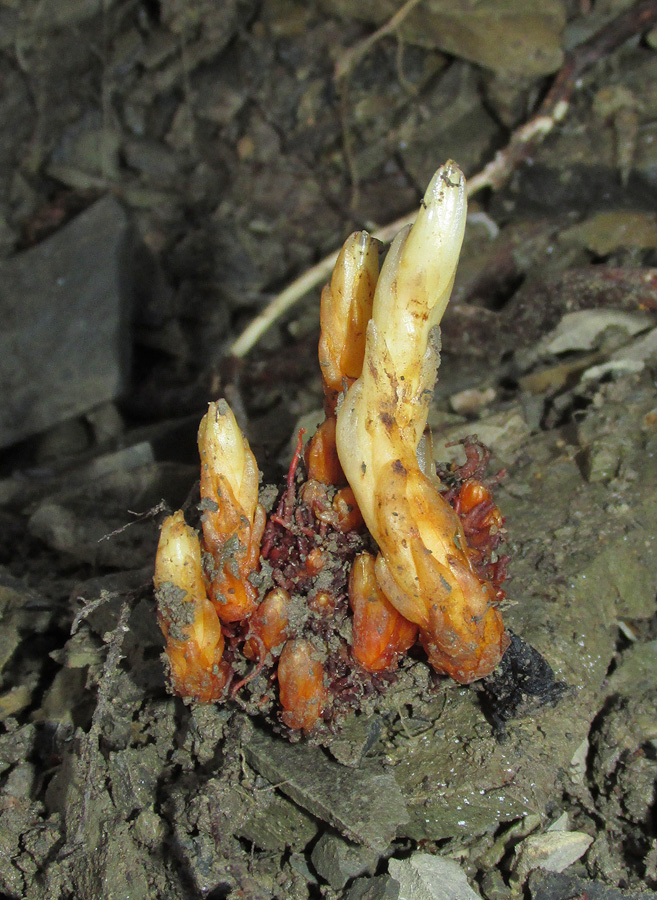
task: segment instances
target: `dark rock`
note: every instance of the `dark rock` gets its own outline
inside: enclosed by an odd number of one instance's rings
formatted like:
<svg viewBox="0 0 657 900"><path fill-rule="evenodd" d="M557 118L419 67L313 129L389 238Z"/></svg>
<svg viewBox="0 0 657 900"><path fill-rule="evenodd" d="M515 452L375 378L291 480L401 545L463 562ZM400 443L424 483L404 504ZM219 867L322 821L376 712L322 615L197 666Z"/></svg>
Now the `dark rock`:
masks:
<svg viewBox="0 0 657 900"><path fill-rule="evenodd" d="M503 734L507 720L528 714L547 704L554 704L562 697L567 688L565 683L556 680L552 668L542 655L519 636L509 630L509 635L511 642L496 670L482 682L485 710L498 732Z"/></svg>
<svg viewBox="0 0 657 900"><path fill-rule="evenodd" d="M385 771L377 764L358 770L348 769L330 760L320 748L303 745L293 745L254 730L244 749L246 759L250 765L298 804L317 817L330 824L349 839L381 852L385 851L396 834L397 826L408 822L408 814L398 786L393 775Z"/></svg>
<svg viewBox="0 0 657 900"><path fill-rule="evenodd" d="M106 196L40 245L0 264L0 314L4 325L0 337L0 392L5 400L0 411L0 446L6 446L119 396L125 384L129 364L127 335L131 281L128 219L118 201Z"/></svg>

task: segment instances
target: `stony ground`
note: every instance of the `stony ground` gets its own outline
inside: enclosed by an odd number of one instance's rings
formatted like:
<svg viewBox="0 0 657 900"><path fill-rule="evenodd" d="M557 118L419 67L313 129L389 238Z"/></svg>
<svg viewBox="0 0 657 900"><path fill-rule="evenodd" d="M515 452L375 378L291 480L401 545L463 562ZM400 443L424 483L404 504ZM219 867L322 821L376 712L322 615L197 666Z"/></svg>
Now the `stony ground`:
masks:
<svg viewBox="0 0 657 900"><path fill-rule="evenodd" d="M629 5L618 0L422 2L376 42L362 43L402 6L394 0L298 2L291 0L76 0L0 0L0 383L3 401L0 411L0 890L6 898L319 898L357 900L648 898L657 890L657 641L655 541L657 530L657 77L656 34L639 35L587 72L567 118L500 191L474 198L451 311L445 320L439 385L430 418L439 460L456 451L444 445L474 432L493 449L492 469L508 469L497 499L507 519L512 560L505 620L541 653L568 688L557 705L539 707L528 695L501 735L482 692L435 679L421 659L405 663L396 682L371 710L347 719L326 745L287 742L235 705L188 707L166 693L150 580L161 512L191 502L198 473L194 435L207 400L225 395L247 431L267 483L280 481L298 424L316 419L322 396L317 364L318 290L294 306L241 361L226 359L231 342L278 291L360 228L375 229L414 209L434 168L451 156L472 176L528 117L569 49Z"/></svg>

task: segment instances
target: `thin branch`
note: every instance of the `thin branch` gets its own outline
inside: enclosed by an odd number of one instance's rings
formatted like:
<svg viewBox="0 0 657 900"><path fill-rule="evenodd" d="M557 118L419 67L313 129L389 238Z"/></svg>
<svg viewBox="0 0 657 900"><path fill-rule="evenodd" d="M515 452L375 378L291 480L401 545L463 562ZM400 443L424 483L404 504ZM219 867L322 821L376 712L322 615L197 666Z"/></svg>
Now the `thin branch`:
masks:
<svg viewBox="0 0 657 900"><path fill-rule="evenodd" d="M340 80L349 74L360 60L367 54L374 44L384 37L394 32L401 24L413 8L419 4L420 0L406 0L399 10L385 23L377 30L354 46L344 51L337 60L334 71L336 80Z"/></svg>
<svg viewBox="0 0 657 900"><path fill-rule="evenodd" d="M230 348L230 354L236 357L242 357L246 355L273 323L297 302L301 298L322 282L330 275L338 256L338 251L335 251L304 273L273 299L265 308L248 326Z"/></svg>
<svg viewBox="0 0 657 900"><path fill-rule="evenodd" d="M582 74L596 62L616 49L632 37L642 33L657 24L657 0L642 0L618 16L581 44L572 49L567 55L549 90L532 117L512 133L510 140L481 171L467 180L468 197L486 188L498 190L521 163L568 114L573 93L579 86L578 82ZM229 349L234 357L243 357L249 352L271 325L305 295L328 278L334 266L339 251L335 251L307 271L273 299L268 305L247 327ZM374 233L374 237L384 242L390 241L399 230L414 221L416 215L414 211ZM405 4L397 15L404 11L409 4Z"/></svg>

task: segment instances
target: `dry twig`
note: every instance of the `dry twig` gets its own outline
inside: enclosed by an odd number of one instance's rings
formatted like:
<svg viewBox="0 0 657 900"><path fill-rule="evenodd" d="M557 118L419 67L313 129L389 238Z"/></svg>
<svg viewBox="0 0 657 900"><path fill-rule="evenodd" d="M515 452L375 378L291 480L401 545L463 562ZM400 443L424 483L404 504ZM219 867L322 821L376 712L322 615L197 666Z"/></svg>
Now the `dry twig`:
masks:
<svg viewBox="0 0 657 900"><path fill-rule="evenodd" d="M377 30L354 46L344 51L337 60L334 73L337 81L351 72L355 66L379 40L395 31L414 7L418 5L421 0L407 0L400 9L385 23Z"/></svg>

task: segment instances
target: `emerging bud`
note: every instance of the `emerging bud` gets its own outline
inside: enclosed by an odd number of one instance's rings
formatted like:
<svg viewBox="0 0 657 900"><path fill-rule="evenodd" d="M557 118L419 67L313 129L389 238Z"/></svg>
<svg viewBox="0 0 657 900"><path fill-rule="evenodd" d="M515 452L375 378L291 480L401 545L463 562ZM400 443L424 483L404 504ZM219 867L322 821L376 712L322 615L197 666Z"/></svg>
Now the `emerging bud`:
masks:
<svg viewBox="0 0 657 900"><path fill-rule="evenodd" d="M364 356L367 324L371 316L374 293L379 271L377 243L366 231L353 233L346 241L338 256L330 283L324 287L321 297L319 359L323 385L326 420L319 428L309 443L305 454L309 479L332 485L344 484L346 480L339 461L335 441L335 415L337 399L346 386L350 386L361 373Z"/></svg>
<svg viewBox="0 0 657 900"><path fill-rule="evenodd" d="M321 300L321 317L322 327L319 346L319 359L328 414L334 413L336 401L346 382L350 385L361 373L365 347L366 327L371 316L374 291L378 276L378 256L377 243L366 231L353 233L346 241L338 257L330 283L323 290Z"/></svg>
<svg viewBox="0 0 657 900"><path fill-rule="evenodd" d="M219 619L207 596L202 570L200 542L196 531L185 524L182 510L164 520L160 536L155 566L154 583L158 605L158 619L167 643L165 652L169 662L172 689L182 696L206 702L221 698L230 673L228 665L222 661L224 640Z"/></svg>
<svg viewBox="0 0 657 900"><path fill-rule="evenodd" d="M304 639L296 639L287 642L281 654L278 667L279 698L282 709L281 719L289 728L310 731L317 723L327 704L328 696L324 683L324 668L318 653L310 642Z"/></svg>
<svg viewBox="0 0 657 900"><path fill-rule="evenodd" d="M375 672L396 667L399 655L411 647L416 640L418 629L416 625L405 619L389 601L377 583L374 557L368 553L362 553L355 559L350 573L349 592L350 605L353 612L352 629L352 651L355 658L367 671Z"/></svg>
<svg viewBox="0 0 657 900"><path fill-rule="evenodd" d="M224 400L211 404L199 427L198 443L202 466L200 491L205 507L202 524L205 545L212 559L212 569L209 573L210 594L220 619L227 623L240 620L251 614L256 606L257 590L248 577L258 569L260 544L265 524L265 512L258 502L258 468L246 438L241 432L230 407Z"/></svg>
<svg viewBox="0 0 657 900"><path fill-rule="evenodd" d="M278 587L270 591L257 608L249 623L249 636L244 645L244 654L248 659L261 660L269 652L279 653L288 636L289 620L290 594L282 588Z"/></svg>

